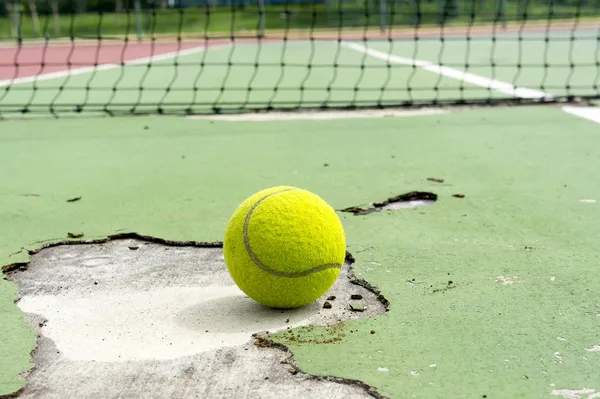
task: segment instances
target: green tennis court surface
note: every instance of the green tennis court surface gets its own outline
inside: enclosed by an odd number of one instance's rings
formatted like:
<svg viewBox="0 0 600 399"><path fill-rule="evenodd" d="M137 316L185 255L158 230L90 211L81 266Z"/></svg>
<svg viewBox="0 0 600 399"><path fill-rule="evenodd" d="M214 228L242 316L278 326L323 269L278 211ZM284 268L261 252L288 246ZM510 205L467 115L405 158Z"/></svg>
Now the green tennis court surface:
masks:
<svg viewBox="0 0 600 399"><path fill-rule="evenodd" d="M175 15L190 17L204 7L148 9L147 20L156 24L139 42L122 36L132 32L117 24L123 16L90 12L72 18L70 38L56 41L58 28L67 36L69 12L55 17L39 3L46 39L30 40L36 34L24 7L21 31L13 29L18 18L12 1L0 12L0 40L9 32L25 42L3 40L0 47L0 395L26 398L600 398L600 49L595 4L535 2L530 10L539 20L531 25L527 20L529 6L511 2L498 2L511 13L507 24L456 1L461 10L453 25L411 29L412 14L404 14L387 32L371 19L387 2L343 4L353 23L332 11L331 4L282 6L259 3L258 21L249 12L218 4L217 25L222 28L230 18L231 32L220 36L208 31L209 10L203 18L178 21ZM289 312L258 307L230 280L222 254L224 229L237 204L261 189L284 184L304 188L321 196L336 209L346 232L347 258L340 279L315 303ZM267 6L264 36L248 30L251 22L259 22ZM424 4L423 16L429 23L437 18L434 9L447 5Z"/></svg>
<svg viewBox="0 0 600 399"><path fill-rule="evenodd" d="M215 122L164 117L3 122L2 147L2 264L28 261L27 252L49 242L67 239L67 232L84 232L87 240L129 231L170 240L219 241L230 212L248 194L262 187L283 183L311 189L324 197L337 209L378 201L416 189L436 193L439 198L432 206L358 216L341 212L356 275L377 287L390 302L389 312L370 319L346 322L344 338L331 344L295 344L283 334L272 337L290 348L299 367L306 373L361 380L389 397L551 397L554 390L598 389L598 329L600 306L596 293L598 224L597 195L599 188L594 175L600 161L593 151L599 140L597 124L565 114L558 108L535 108L480 110L414 118L249 123ZM18 288L6 281L2 283L2 356L2 391L9 394L24 384L16 375L30 368L29 353L35 346L35 337L13 302ZM444 176L444 184L427 181L428 176ZM72 204L66 200L79 196L83 199Z"/></svg>

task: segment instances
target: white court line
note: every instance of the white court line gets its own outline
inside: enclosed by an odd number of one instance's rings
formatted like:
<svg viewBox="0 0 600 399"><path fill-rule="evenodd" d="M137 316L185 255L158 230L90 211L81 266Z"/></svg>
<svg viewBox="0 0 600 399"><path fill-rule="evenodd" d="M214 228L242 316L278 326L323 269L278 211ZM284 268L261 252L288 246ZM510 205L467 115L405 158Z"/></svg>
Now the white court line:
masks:
<svg viewBox="0 0 600 399"><path fill-rule="evenodd" d="M508 83L489 78L448 67L443 66L427 61L402 57L371 49L355 43L347 42L343 44L349 48L388 62L419 67L425 70L459 80L521 98L544 98L548 99L553 98L551 94L528 88L516 87ZM572 115L586 119L600 124L600 108L596 107L575 107L567 106L562 108L562 110Z"/></svg>
<svg viewBox="0 0 600 399"><path fill-rule="evenodd" d="M566 112L572 115L580 117L591 121L600 124L600 108L596 107L578 107L566 106L561 108Z"/></svg>
<svg viewBox="0 0 600 399"><path fill-rule="evenodd" d="M11 79L0 80L0 87L49 80L58 78L67 77L93 72L98 72L118 68L122 66L122 64L112 64L104 64L97 66L84 67L49 73L30 76L26 77ZM157 61L160 61L172 58L199 53L205 50L207 47L195 47L193 48L179 51L175 51L148 57L134 59L124 62L124 65L133 65L144 64Z"/></svg>
<svg viewBox="0 0 600 399"><path fill-rule="evenodd" d="M452 68L440 65L427 61L397 56L387 53L368 48L362 45L350 42L345 42L344 45L349 48L354 50L388 62L419 67L425 70L452 78L479 86L495 90L503 93L522 98L552 98L551 94L536 90L525 88L516 87L509 83L462 71Z"/></svg>
<svg viewBox="0 0 600 399"><path fill-rule="evenodd" d="M402 110L389 109L391 110L384 110L334 111L328 112L324 111L314 112L280 112L258 113L219 115L201 115L189 116L188 119L199 120L210 120L238 122L241 121L245 122L254 121L279 121L302 120L325 120L346 119L369 118L400 117L410 117L448 114L448 110L436 109Z"/></svg>

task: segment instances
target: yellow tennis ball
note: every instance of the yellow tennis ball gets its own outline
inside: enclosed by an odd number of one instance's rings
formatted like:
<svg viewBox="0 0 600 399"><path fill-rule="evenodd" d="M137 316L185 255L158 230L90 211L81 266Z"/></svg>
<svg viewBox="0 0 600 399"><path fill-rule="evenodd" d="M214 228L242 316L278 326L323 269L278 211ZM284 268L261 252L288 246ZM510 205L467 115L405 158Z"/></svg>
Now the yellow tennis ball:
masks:
<svg viewBox="0 0 600 399"><path fill-rule="evenodd" d="M298 188L286 186L279 186L263 190L251 196L238 206L228 223L225 233L224 244L224 256L230 275L241 290L252 299L266 306L274 308L296 308L311 303L328 291L338 277L345 258L346 248L342 223L332 207L316 194Z"/></svg>

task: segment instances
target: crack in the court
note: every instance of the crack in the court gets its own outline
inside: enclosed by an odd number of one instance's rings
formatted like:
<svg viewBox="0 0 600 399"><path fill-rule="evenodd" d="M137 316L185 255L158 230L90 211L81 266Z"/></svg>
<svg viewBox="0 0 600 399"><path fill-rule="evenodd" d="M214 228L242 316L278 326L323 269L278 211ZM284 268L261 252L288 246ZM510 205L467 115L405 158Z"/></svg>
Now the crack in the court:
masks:
<svg viewBox="0 0 600 399"><path fill-rule="evenodd" d="M185 247L216 248L222 248L224 243L220 241L212 242L186 241L170 240L137 233L120 233L111 235L104 238L77 240L72 239L70 240L61 239L47 243L35 249L28 249L28 255L32 256L45 249L62 245L79 245L100 244L109 242L114 240L135 239L143 241L161 244L168 246ZM17 262L3 266L1 270L5 273L19 269L27 269L29 262L26 262Z"/></svg>
<svg viewBox="0 0 600 399"><path fill-rule="evenodd" d="M343 212L351 213L355 215L364 215L387 210L390 205L398 203L409 203L415 201L423 201L436 202L438 197L437 194L431 192L415 191L414 191L389 198L383 202L375 203L368 207L354 206L339 210Z"/></svg>
<svg viewBox="0 0 600 399"><path fill-rule="evenodd" d="M287 358L281 363L291 367L290 373L293 375L300 373L304 375L308 380L317 381L324 381L353 386L363 389L368 395L377 399L388 399L387 397L379 393L376 388L360 380L341 377L331 376L330 375L322 376L313 375L305 372L296 364L293 358L294 354L286 345L276 342L265 337L266 334L261 334L257 333L253 335L255 345L262 348L279 350L287 354Z"/></svg>

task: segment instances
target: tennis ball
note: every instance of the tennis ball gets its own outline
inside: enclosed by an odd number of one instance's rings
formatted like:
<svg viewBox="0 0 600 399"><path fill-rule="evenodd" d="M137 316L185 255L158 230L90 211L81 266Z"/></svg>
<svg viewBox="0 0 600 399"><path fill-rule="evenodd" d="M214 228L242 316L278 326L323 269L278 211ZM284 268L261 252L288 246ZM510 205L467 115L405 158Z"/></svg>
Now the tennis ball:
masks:
<svg viewBox="0 0 600 399"><path fill-rule="evenodd" d="M255 301L272 308L297 308L313 302L327 292L338 277L345 258L346 248L343 227L333 208L317 195L305 190L288 186L279 186L263 190L251 196L239 205L230 219L226 228L224 242L224 257L229 272L237 286L247 295Z"/></svg>

